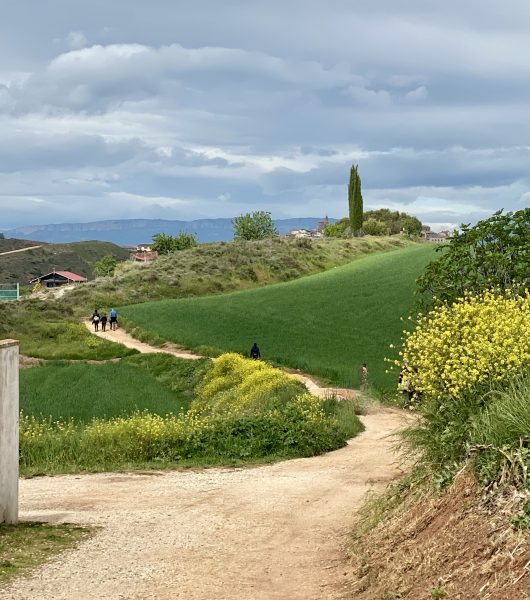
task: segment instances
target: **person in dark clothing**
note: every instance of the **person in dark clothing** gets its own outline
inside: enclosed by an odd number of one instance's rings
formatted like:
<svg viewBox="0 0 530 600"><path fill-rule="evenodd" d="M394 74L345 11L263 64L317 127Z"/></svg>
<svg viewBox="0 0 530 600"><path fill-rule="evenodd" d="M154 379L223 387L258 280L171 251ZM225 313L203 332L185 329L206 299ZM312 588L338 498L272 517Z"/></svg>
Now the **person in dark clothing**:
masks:
<svg viewBox="0 0 530 600"><path fill-rule="evenodd" d="M250 351L250 357L255 360L259 359L261 355L260 352L260 350L256 342L255 342L252 347Z"/></svg>
<svg viewBox="0 0 530 600"><path fill-rule="evenodd" d="M99 310L95 309L92 315L91 320L94 326L94 331L98 332L99 328L100 316L98 311Z"/></svg>
<svg viewBox="0 0 530 600"><path fill-rule="evenodd" d="M102 332L105 332L106 330L107 318L106 314L103 314L100 319L101 324L101 328Z"/></svg>

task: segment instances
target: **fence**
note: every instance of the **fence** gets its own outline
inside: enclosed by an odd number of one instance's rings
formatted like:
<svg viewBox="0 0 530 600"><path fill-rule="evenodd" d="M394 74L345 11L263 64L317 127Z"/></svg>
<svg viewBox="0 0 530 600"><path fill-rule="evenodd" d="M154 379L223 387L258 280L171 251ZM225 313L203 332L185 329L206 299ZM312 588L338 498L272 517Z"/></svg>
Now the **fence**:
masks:
<svg viewBox="0 0 530 600"><path fill-rule="evenodd" d="M14 284L0 284L0 301L7 300L5 301L16 300L20 299L20 294L19 283Z"/></svg>

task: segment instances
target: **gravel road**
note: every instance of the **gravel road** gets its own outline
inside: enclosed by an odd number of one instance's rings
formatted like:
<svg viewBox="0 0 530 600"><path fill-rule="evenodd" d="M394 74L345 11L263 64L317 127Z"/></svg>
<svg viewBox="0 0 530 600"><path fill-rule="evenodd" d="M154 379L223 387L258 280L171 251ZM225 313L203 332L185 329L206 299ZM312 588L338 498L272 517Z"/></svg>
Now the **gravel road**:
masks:
<svg viewBox="0 0 530 600"><path fill-rule="evenodd" d="M131 600L136 599L237 600L333 600L345 597L349 581L346 554L354 513L370 490L379 490L402 473L392 449L394 435L405 423L405 416L397 410L383 409L362 418L367 430L341 449L318 457L292 460L253 468L58 476L20 480L21 519L88 524L100 527L96 535L0 590L1 600ZM119 330L102 335L143 351L156 351ZM312 381L301 376L313 393L328 393ZM195 357L174 347L164 350L188 358Z"/></svg>

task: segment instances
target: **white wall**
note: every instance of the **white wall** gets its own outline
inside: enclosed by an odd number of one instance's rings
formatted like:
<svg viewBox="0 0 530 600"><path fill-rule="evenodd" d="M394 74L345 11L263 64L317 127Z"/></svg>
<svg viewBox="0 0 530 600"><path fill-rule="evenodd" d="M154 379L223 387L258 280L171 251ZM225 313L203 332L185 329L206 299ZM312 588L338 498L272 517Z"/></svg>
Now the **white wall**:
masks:
<svg viewBox="0 0 530 600"><path fill-rule="evenodd" d="M0 522L14 524L18 522L18 488L19 466L19 342L15 340L0 340Z"/></svg>

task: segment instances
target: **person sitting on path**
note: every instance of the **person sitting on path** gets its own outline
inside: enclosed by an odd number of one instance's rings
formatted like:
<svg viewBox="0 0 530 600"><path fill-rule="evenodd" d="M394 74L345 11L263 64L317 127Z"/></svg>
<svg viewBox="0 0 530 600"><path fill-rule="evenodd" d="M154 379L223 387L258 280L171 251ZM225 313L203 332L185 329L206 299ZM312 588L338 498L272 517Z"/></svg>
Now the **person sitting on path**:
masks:
<svg viewBox="0 0 530 600"><path fill-rule="evenodd" d="M98 311L99 310L95 309L92 315L91 320L94 326L94 331L98 332L99 328L100 316Z"/></svg>
<svg viewBox="0 0 530 600"><path fill-rule="evenodd" d="M113 308L112 308L109 313L110 321L110 329L112 330L116 330L117 328L117 311Z"/></svg>
<svg viewBox="0 0 530 600"><path fill-rule="evenodd" d="M101 331L104 332L106 331L107 318L106 314L102 314L100 319L101 325Z"/></svg>
<svg viewBox="0 0 530 600"><path fill-rule="evenodd" d="M261 357L260 350L256 342L255 341L250 351L250 357L255 360L259 359Z"/></svg>

